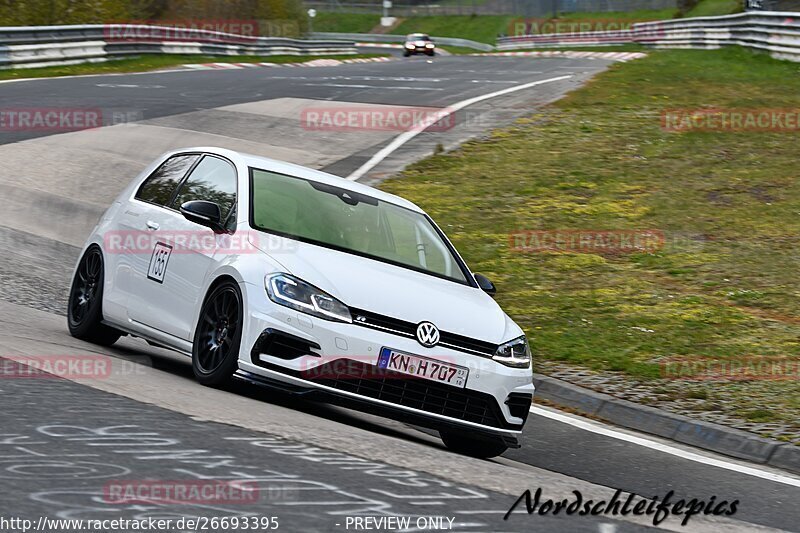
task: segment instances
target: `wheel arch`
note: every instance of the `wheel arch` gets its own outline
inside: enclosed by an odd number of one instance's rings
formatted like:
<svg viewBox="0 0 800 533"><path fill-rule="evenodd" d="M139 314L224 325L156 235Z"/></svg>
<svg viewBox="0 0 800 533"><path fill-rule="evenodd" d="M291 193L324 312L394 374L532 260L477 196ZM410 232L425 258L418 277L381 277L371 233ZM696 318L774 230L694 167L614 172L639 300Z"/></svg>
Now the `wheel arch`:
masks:
<svg viewBox="0 0 800 533"><path fill-rule="evenodd" d="M244 282L237 271L233 269L227 268L217 272L211 277L202 297L198 302L195 312L195 318L190 335L190 339L194 338L201 312L209 297L215 289L223 283L230 282L235 285L242 301L243 312L246 313L247 305L245 293L247 292L242 290L241 286Z"/></svg>

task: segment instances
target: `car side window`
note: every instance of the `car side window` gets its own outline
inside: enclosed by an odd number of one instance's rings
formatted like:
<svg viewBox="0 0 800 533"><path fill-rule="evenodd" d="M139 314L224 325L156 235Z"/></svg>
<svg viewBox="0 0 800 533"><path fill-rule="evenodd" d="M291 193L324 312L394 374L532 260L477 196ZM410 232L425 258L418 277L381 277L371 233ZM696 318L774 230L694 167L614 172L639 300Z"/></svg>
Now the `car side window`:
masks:
<svg viewBox="0 0 800 533"><path fill-rule="evenodd" d="M190 154L173 156L167 160L140 186L135 198L143 201L163 206L168 206L178 185L191 167L200 157L198 154Z"/></svg>
<svg viewBox="0 0 800 533"><path fill-rule="evenodd" d="M222 159L211 156L204 157L181 186L172 204L173 208L177 209L186 201L201 200L213 202L220 206L223 222L227 217L235 205L237 186L237 178L236 171L232 164Z"/></svg>

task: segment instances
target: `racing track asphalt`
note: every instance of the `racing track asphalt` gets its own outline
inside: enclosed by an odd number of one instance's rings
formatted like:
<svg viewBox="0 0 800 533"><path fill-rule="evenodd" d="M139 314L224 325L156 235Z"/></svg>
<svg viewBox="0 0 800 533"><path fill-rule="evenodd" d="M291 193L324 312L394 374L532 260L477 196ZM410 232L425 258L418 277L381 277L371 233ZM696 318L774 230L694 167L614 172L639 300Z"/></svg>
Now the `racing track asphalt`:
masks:
<svg viewBox="0 0 800 533"><path fill-rule="evenodd" d="M539 486L566 494L574 488L603 493L603 486L651 497L673 490L687 498L741 499L739 512L725 528L734 530L743 522L798 531L800 492L799 488L705 465L585 431L533 414L526 427L522 449L511 451L498 461L474 461L444 452L436 440L415 429L367 415L258 390L242 383L233 392L202 389L188 379L188 361L127 338L108 354L134 361L144 373L124 372L110 379L79 385L37 380L0 383L3 395L26 397L28 401L0 410L3 432L26 436L50 419L63 424L99 409L94 424L151 424L175 429L187 446L195 446L196 435L219 433L211 423L167 418L178 416L159 407L253 431L346 452L373 461L382 461L485 492L494 510L505 510L521 489ZM0 100L4 109L79 108L131 111L140 123L171 129L202 131L216 127L219 140L229 142L235 126L255 123L241 111L261 113L261 102L284 98L406 106L442 106L517 84L574 73L571 82L544 86L479 106L472 122L454 130L420 136L380 169L384 174L430 152L432 141L451 145L554 99L609 64L604 60L449 57L442 58L311 68L268 68L71 78L0 84ZM0 286L3 292L0 307L0 354L84 353L98 350L67 337L62 317L30 308L58 311L77 250L75 246L91 228L68 220L69 210L86 209L89 221L147 161L149 145L125 147L123 157L104 144L92 154L102 172L64 159L83 138L84 132L62 135L39 131L4 131L0 133L0 190L41 216L56 213L47 223L64 226L64 235L28 231L13 216L0 219ZM286 129L286 119L276 119L273 130L259 130L257 137L276 146L295 145L328 158L323 166L345 176L388 141L388 135L371 142L349 140L345 135L321 138L307 131ZM1 477L3 499L11 498L32 515L51 508L31 496L43 486L41 479L9 482ZM37 202L47 193L79 182L84 173L87 177L78 199L63 214L51 201ZM358 485L363 475L317 470L316 481ZM133 409L130 419L119 412L102 415L106 405L131 401L123 407ZM203 439L201 444L220 454L230 449L220 442ZM471 530L499 530L502 526L484 521ZM221 115L219 108L241 105L234 116ZM130 398L124 401L99 395L93 388ZM459 509L446 502L436 514ZM261 466L285 463L262 457ZM322 144L334 142L336 150L324 152ZM76 412L61 408L60 403L75 404ZM48 390L63 390L65 402ZM558 527L536 518L536 526ZM120 168L120 176L107 176L112 168ZM32 165L30 153L44 159ZM300 465L291 464L292 471L306 472ZM525 529L528 523L518 523L511 530ZM712 531L723 524L709 522ZM398 504L398 513L409 509ZM29 148L44 143L39 151Z"/></svg>

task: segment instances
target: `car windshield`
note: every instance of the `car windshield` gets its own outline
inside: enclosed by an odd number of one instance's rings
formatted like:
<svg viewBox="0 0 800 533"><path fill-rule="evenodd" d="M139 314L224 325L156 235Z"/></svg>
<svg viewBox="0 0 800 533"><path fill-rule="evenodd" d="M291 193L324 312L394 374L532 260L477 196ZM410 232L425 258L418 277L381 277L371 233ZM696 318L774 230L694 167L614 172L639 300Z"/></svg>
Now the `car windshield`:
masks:
<svg viewBox="0 0 800 533"><path fill-rule="evenodd" d="M421 34L410 34L407 38L407 40L424 41L429 41L430 39L431 38L427 35Z"/></svg>
<svg viewBox="0 0 800 533"><path fill-rule="evenodd" d="M347 252L459 282L467 284L464 267L430 220L423 214L365 195L331 185L257 169L251 169L251 225L256 229Z"/></svg>

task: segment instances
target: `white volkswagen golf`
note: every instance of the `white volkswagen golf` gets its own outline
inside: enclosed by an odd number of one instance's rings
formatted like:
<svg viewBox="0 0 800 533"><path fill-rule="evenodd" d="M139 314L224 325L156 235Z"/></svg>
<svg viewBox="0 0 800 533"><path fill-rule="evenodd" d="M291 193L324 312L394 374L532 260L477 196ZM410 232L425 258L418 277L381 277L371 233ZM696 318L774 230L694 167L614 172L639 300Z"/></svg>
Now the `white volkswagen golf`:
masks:
<svg viewBox="0 0 800 533"><path fill-rule="evenodd" d="M68 326L72 336L109 346L122 335L132 335L191 356L194 373L199 383L215 386L235 378L322 398L438 430L448 449L479 457L493 457L517 445L533 396L531 352L523 332L493 300L494 286L483 276L471 272L445 235L419 207L403 199L335 176L294 165L216 148L192 148L169 153L158 159L121 193L91 232L77 264L69 297Z"/></svg>

